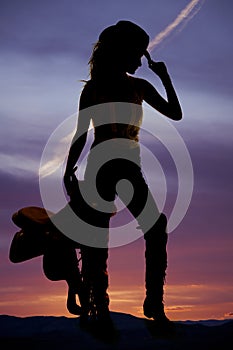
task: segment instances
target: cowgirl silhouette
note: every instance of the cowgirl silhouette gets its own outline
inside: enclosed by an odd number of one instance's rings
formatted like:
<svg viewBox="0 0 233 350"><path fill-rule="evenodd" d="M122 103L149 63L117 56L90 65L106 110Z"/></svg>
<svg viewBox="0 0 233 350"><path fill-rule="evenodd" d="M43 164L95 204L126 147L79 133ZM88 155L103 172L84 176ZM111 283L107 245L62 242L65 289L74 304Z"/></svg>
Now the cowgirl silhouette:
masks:
<svg viewBox="0 0 233 350"><path fill-rule="evenodd" d="M94 138L89 155L84 179L90 189L95 188L104 203L112 203L118 195L132 214L137 220L144 234L146 267L145 278L146 296L143 306L145 316L161 322L170 322L164 313L163 291L167 265L167 254L166 250L167 238L166 228L167 222L166 216L159 211L141 171L140 156L139 134L142 117L141 108L143 100L163 115L173 120L180 120L182 116L181 107L166 67L164 63L152 61L148 52L149 37L145 31L137 25L129 21L119 21L118 23L103 30L94 48L89 62L90 68L90 79L85 84L80 97L79 108L78 127L70 148L64 178L64 183L68 194L71 195L72 190L72 178L81 153L86 143L89 125L91 121L94 129ZM93 296L97 311L97 318L101 321L108 322L110 318L109 313L108 278L107 269L108 247L87 247L83 248L83 277L87 285L92 282ZM147 59L149 67L160 79L165 89L167 98L163 98L151 83L146 80L132 76L141 65L141 60L144 55ZM122 178L130 181L134 189L133 197L128 204L123 192L117 192L116 185ZM108 158L93 179L94 169L100 157L104 157L105 153L113 152L117 157ZM81 304L84 316L89 311L84 298ZM97 106L96 113L88 113L88 107ZM98 198L93 197L93 202L98 210ZM107 220L101 226L107 228L111 214ZM151 217L154 223L148 226L148 219L151 223ZM95 150L101 145L99 153ZM137 108L133 108L135 104Z"/></svg>

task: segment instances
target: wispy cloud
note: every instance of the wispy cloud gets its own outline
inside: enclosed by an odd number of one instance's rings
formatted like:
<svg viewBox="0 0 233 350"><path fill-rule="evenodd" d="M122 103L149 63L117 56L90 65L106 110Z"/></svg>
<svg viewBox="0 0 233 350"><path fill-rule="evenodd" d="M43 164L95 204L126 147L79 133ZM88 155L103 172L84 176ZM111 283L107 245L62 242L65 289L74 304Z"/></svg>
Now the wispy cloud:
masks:
<svg viewBox="0 0 233 350"><path fill-rule="evenodd" d="M151 51L153 50L160 44L169 36L173 33L177 31L181 31L188 22L195 16L202 6L204 2L204 0L192 0L178 15L173 22L168 25L165 29L155 36L155 37L149 44L148 50Z"/></svg>
<svg viewBox="0 0 233 350"><path fill-rule="evenodd" d="M67 153L67 150L69 146L72 139L73 133L73 131L65 136L60 140L57 143L55 147L53 144L53 147L48 147L48 152L50 156L50 159L43 159L43 156L42 158L42 162L41 166L39 170L39 174L41 178L54 174L60 167L63 164L64 160L64 155L68 154ZM44 155L47 156L47 154Z"/></svg>
<svg viewBox="0 0 233 350"><path fill-rule="evenodd" d="M32 176L38 173L38 168L39 164L38 164L37 160L32 157L28 156L24 156L20 154L10 155L4 153L0 153L0 163L5 165L4 166L3 171L8 174L9 174L22 177L28 176Z"/></svg>

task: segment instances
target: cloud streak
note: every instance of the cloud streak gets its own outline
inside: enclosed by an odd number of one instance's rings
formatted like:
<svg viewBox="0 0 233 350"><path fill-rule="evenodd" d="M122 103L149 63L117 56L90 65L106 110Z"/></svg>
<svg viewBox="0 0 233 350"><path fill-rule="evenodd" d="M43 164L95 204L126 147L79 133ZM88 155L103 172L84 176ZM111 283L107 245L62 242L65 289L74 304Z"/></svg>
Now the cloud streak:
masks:
<svg viewBox="0 0 233 350"><path fill-rule="evenodd" d="M204 2L204 0L192 0L178 15L173 22L168 25L165 29L155 36L155 37L149 44L148 50L151 52L152 51L158 46L169 36L176 31L181 31L188 22L198 13L202 6Z"/></svg>

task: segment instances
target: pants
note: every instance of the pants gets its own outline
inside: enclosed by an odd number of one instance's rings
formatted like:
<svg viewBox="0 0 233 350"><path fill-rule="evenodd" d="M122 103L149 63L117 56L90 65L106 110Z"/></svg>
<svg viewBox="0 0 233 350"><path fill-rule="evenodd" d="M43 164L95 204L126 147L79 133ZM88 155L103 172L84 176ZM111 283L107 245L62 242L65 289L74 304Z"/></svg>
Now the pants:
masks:
<svg viewBox="0 0 233 350"><path fill-rule="evenodd" d="M130 150L123 154L124 158L117 158L113 157L106 162L98 169L98 162L100 155L91 152L89 156L85 174L85 181L90 191L90 196L98 209L99 203L101 209L105 208L110 212L117 194L123 202L124 202L131 213L137 220L144 235L146 242L146 282L147 296L153 299L152 295L156 295L157 301L162 300L163 290L163 284L166 266L166 234L164 228L160 231L161 225L157 223L160 221L160 214L156 204L141 171L139 147L134 149ZM107 293L108 282L107 263L108 252L106 248L93 248L87 247L85 252L84 269L87 279L93 280L94 292L96 301L100 304L108 304L109 300ZM123 179L129 181L134 192L128 190L127 183L125 189L124 187L119 191L117 185ZM153 276L156 276L156 283L161 282L159 289L153 282ZM154 259L153 252L154 245L159 253ZM101 200L104 200L104 204L101 208ZM151 248L148 247L152 241ZM152 266L149 265L153 262ZM158 276L161 276L160 280Z"/></svg>
<svg viewBox="0 0 233 350"><path fill-rule="evenodd" d="M89 195L93 202L99 206L101 211L114 211L114 200L118 195L134 217L138 222L144 234L155 224L160 215L159 211L153 197L143 176L140 163L140 149L137 147L131 149L112 147L112 150L108 151L107 161L99 168L99 158L104 158L99 152L91 151L88 160L85 176L85 181L90 192ZM121 182L121 180L128 180L119 188L118 186ZM122 159L120 157L122 152Z"/></svg>

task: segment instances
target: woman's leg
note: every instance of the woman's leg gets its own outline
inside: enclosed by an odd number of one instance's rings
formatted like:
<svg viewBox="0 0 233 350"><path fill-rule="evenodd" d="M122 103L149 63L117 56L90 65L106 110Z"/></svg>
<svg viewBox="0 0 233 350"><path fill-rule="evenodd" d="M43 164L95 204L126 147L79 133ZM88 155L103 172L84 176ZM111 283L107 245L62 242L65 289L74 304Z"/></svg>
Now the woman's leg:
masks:
<svg viewBox="0 0 233 350"><path fill-rule="evenodd" d="M167 253L166 249L167 241L167 231L166 233L167 220L165 215L159 213L157 206L149 189L143 177L139 167L134 165L128 173L127 179L130 181L134 189L134 193L131 201L127 206L129 210L137 220L144 234L145 242L145 266L146 264L145 278L146 296L143 307L145 316L156 320L168 322L168 320L165 315L164 310L163 296L164 294L164 286L167 264ZM121 196L122 202L126 201L126 194L124 192Z"/></svg>
<svg viewBox="0 0 233 350"><path fill-rule="evenodd" d="M144 235L145 241L145 252L146 268L145 277L146 297L143 306L144 311L144 315L149 318L154 318L155 320L168 322L168 320L165 315L164 310L164 286L166 274L167 262L167 253L166 249L167 241L167 231L166 233L167 220L165 215L161 214L159 218L153 227Z"/></svg>
<svg viewBox="0 0 233 350"><path fill-rule="evenodd" d="M104 164L97 175L96 182L97 189L101 197L107 201L113 201L116 193L117 184L120 180L125 179L129 181L133 187L133 196L128 204L130 192L124 191L117 193L123 202L127 203L127 207L132 214L137 220L144 235L146 246L145 258L146 260L146 272L145 276L146 294L146 298L144 304L144 314L148 317L161 320L167 320L164 313L163 294L163 290L166 272L167 262L167 257L166 246L167 242L166 223L166 219L165 215L160 213L152 195L149 190L141 171L138 158L135 163L125 159L115 159Z"/></svg>
<svg viewBox="0 0 233 350"><path fill-rule="evenodd" d="M108 248L99 248L93 247L83 246L81 250L82 254L82 267L83 289L83 303L81 302L84 313L88 314L91 310L92 306L94 306L89 303L93 302L96 308L97 316L98 320L102 320L104 318L109 318L109 297L107 292L108 286L107 257L108 259Z"/></svg>

